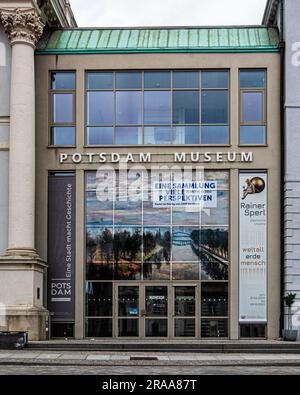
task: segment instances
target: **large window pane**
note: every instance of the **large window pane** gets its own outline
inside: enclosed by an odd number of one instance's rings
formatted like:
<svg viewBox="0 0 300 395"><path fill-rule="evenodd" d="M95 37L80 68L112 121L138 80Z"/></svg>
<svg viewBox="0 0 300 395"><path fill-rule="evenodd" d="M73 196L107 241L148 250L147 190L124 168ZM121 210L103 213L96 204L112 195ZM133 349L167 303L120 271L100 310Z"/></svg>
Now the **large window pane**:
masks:
<svg viewBox="0 0 300 395"><path fill-rule="evenodd" d="M109 280L113 279L114 275L114 267L113 263L114 261L113 228L107 228L87 227L86 248L87 270L87 279L92 280Z"/></svg>
<svg viewBox="0 0 300 395"><path fill-rule="evenodd" d="M129 264L135 262L140 262L142 257L142 240L141 229L132 227L130 228L116 227L114 231L114 259L116 264Z"/></svg>
<svg viewBox="0 0 300 395"><path fill-rule="evenodd" d="M202 281L201 288L201 315L204 317L214 316L217 317L226 317L228 314L228 283L221 284L223 283L203 283Z"/></svg>
<svg viewBox="0 0 300 395"><path fill-rule="evenodd" d="M171 92L167 91L146 91L144 94L144 124L171 124Z"/></svg>
<svg viewBox="0 0 300 395"><path fill-rule="evenodd" d="M169 72L145 72L144 75L144 87L145 89L152 88L158 88L156 89L163 88L170 88L171 84L171 73Z"/></svg>
<svg viewBox="0 0 300 395"><path fill-rule="evenodd" d="M112 319L110 318L103 318L101 319L86 319L86 336L89 337L93 338L100 337L112 337Z"/></svg>
<svg viewBox="0 0 300 395"><path fill-rule="evenodd" d="M142 144L142 129L137 127L117 127L116 130L116 144L121 145L135 145Z"/></svg>
<svg viewBox="0 0 300 395"><path fill-rule="evenodd" d="M229 73L226 71L204 71L201 73L202 77L202 88L228 88Z"/></svg>
<svg viewBox="0 0 300 395"><path fill-rule="evenodd" d="M202 319L201 324L201 337L228 337L228 319Z"/></svg>
<svg viewBox="0 0 300 395"><path fill-rule="evenodd" d="M181 71L177 72L173 72L173 88L199 88L199 72L194 72Z"/></svg>
<svg viewBox="0 0 300 395"><path fill-rule="evenodd" d="M118 313L119 317L135 317L139 315L139 287L135 286L119 286L118 289Z"/></svg>
<svg viewBox="0 0 300 395"><path fill-rule="evenodd" d="M170 279L170 264L157 263L157 264L148 263L144 263L143 268L143 280L160 280L169 281Z"/></svg>
<svg viewBox="0 0 300 395"><path fill-rule="evenodd" d="M142 92L134 91L121 91L116 93L116 124L121 124L125 125L134 124L142 124Z"/></svg>
<svg viewBox="0 0 300 395"><path fill-rule="evenodd" d="M166 337L168 334L168 320L166 319L146 319L145 323L146 327L146 337Z"/></svg>
<svg viewBox="0 0 300 395"><path fill-rule="evenodd" d="M266 144L266 139L265 126L241 126L240 129L240 144Z"/></svg>
<svg viewBox="0 0 300 395"><path fill-rule="evenodd" d="M87 191L86 194L86 221L88 227L96 227L113 225L113 201L108 199L105 201L101 201L97 198L96 191Z"/></svg>
<svg viewBox="0 0 300 395"><path fill-rule="evenodd" d="M246 122L263 122L263 92L242 92L243 120L241 121Z"/></svg>
<svg viewBox="0 0 300 395"><path fill-rule="evenodd" d="M74 90L75 88L75 73L73 72L55 72L51 74L51 89L58 90Z"/></svg>
<svg viewBox="0 0 300 395"><path fill-rule="evenodd" d="M144 262L153 263L170 263L171 255L171 235L170 228L152 228L144 228L143 237L143 246Z"/></svg>
<svg viewBox="0 0 300 395"><path fill-rule="evenodd" d="M75 145L75 127L52 127L51 130L51 144L54 145Z"/></svg>
<svg viewBox="0 0 300 395"><path fill-rule="evenodd" d="M139 320L137 319L119 319L118 321L119 329L118 333L120 337L135 337L139 335L139 324L138 326Z"/></svg>
<svg viewBox="0 0 300 395"><path fill-rule="evenodd" d="M53 94L53 122L56 123L69 123L73 122L74 118L73 114L74 106L74 101L73 103L74 98L73 94L69 94L66 93L62 94Z"/></svg>
<svg viewBox="0 0 300 395"><path fill-rule="evenodd" d="M228 126L219 126L213 125L215 126L202 126L201 131L201 143L204 144L228 144Z"/></svg>
<svg viewBox="0 0 300 395"><path fill-rule="evenodd" d="M199 259L199 228L187 227L174 227L172 233L172 262L182 262L186 261L191 262L197 262Z"/></svg>
<svg viewBox="0 0 300 395"><path fill-rule="evenodd" d="M173 127L172 136L172 143L175 144L199 144L199 126L176 126L178 127Z"/></svg>
<svg viewBox="0 0 300 395"><path fill-rule="evenodd" d="M114 99L113 92L87 92L87 121L88 125L112 125L114 120Z"/></svg>
<svg viewBox="0 0 300 395"><path fill-rule="evenodd" d="M211 91L202 91L202 123L207 124L216 124L220 123L227 124L228 122L228 91Z"/></svg>
<svg viewBox="0 0 300 395"><path fill-rule="evenodd" d="M140 72L119 72L117 73L116 74L116 89L141 89L142 87L142 73Z"/></svg>
<svg viewBox="0 0 300 395"><path fill-rule="evenodd" d="M240 72L240 87L243 88L264 88L266 83L266 74L264 70L244 70Z"/></svg>
<svg viewBox="0 0 300 395"><path fill-rule="evenodd" d="M173 123L178 124L190 124L199 123L199 91L173 91Z"/></svg>
<svg viewBox="0 0 300 395"><path fill-rule="evenodd" d="M90 89L113 89L113 73L107 72L102 72L96 73L92 72L94 73L88 73L87 78L87 88Z"/></svg>
<svg viewBox="0 0 300 395"><path fill-rule="evenodd" d="M170 144L171 140L171 127L158 126L156 127L145 127L144 130L144 144Z"/></svg>
<svg viewBox="0 0 300 395"><path fill-rule="evenodd" d="M91 127L87 128L87 144L92 145L113 145L114 141L114 131L113 127Z"/></svg>
<svg viewBox="0 0 300 395"><path fill-rule="evenodd" d="M176 286L175 289L175 306L174 313L175 311L175 316L195 316L195 287L187 286Z"/></svg>
<svg viewBox="0 0 300 395"><path fill-rule="evenodd" d="M173 263L172 266L172 279L175 280L199 280L199 263Z"/></svg>
<svg viewBox="0 0 300 395"><path fill-rule="evenodd" d="M167 316L168 312L168 286L145 286L145 301L146 313L148 317L158 316L161 317Z"/></svg>
<svg viewBox="0 0 300 395"><path fill-rule="evenodd" d="M105 283L97 282L86 282L86 316L112 316L112 283L110 282Z"/></svg>
<svg viewBox="0 0 300 395"><path fill-rule="evenodd" d="M195 319L180 319L176 318L174 321L175 331L174 335L176 336L174 337L194 337L195 335Z"/></svg>

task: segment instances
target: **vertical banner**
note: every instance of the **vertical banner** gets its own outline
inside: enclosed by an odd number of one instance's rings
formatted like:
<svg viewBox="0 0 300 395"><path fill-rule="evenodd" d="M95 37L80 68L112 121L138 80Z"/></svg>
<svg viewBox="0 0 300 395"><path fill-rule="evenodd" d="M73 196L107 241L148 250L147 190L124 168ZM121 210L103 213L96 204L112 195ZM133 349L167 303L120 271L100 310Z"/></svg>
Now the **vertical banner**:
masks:
<svg viewBox="0 0 300 395"><path fill-rule="evenodd" d="M75 179L74 173L66 174L55 173L49 176L48 203L48 308L50 312L52 322L74 322L75 318Z"/></svg>
<svg viewBox="0 0 300 395"><path fill-rule="evenodd" d="M239 178L239 281L239 322L267 322L267 173L250 173L240 173Z"/></svg>

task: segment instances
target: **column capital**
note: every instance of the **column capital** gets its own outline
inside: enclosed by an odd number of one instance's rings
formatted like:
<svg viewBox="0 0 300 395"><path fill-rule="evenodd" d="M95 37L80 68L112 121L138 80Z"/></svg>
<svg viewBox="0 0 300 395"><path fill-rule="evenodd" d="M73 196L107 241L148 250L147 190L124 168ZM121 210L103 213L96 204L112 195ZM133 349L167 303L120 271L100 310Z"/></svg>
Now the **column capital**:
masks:
<svg viewBox="0 0 300 395"><path fill-rule="evenodd" d="M44 25L40 17L37 12L34 8L30 8L26 9L17 8L15 9L4 9L0 10L0 19L12 45L16 43L22 43L30 45L35 48L35 45L42 35L43 31Z"/></svg>

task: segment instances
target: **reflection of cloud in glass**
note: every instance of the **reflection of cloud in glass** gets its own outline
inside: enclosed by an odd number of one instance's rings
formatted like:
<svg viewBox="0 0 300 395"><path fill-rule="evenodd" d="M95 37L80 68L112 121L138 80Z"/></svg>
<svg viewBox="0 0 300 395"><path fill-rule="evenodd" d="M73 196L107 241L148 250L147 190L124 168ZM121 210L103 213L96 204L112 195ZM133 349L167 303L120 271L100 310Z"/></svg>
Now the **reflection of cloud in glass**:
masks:
<svg viewBox="0 0 300 395"><path fill-rule="evenodd" d="M170 209L168 208L153 208L153 204L152 201L147 201L149 202L144 202L144 208L143 206L144 214L144 225L170 225L171 221L170 213L171 213Z"/></svg>
<svg viewBox="0 0 300 395"><path fill-rule="evenodd" d="M113 202L98 202L95 192L87 192L86 205L87 226L91 226L112 225L113 223Z"/></svg>
<svg viewBox="0 0 300 395"><path fill-rule="evenodd" d="M120 202L116 201L115 204L115 224L121 225L132 224L132 225L137 224L141 224L142 222L142 202L140 201L132 202L128 201L124 202Z"/></svg>
<svg viewBox="0 0 300 395"><path fill-rule="evenodd" d="M200 214L200 219L201 225L228 225L229 219L229 192L227 191L218 191L217 196L218 196L217 201L217 206L216 208L212 208L207 211L206 210L202 210Z"/></svg>

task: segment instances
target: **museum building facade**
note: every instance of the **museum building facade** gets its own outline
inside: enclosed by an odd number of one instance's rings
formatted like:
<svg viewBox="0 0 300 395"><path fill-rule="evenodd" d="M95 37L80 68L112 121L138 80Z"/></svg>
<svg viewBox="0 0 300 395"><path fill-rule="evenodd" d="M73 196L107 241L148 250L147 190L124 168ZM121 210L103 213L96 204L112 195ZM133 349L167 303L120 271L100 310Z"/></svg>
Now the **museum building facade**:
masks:
<svg viewBox="0 0 300 395"><path fill-rule="evenodd" d="M207 339L278 338L280 333L281 303L281 114L280 55L278 29L264 26L240 27L177 27L95 29L67 28L43 29L37 20L36 40L13 44L12 62L13 82L10 142L9 242L7 251L1 258L0 295L6 310L6 328L10 330L28 330L31 339L59 338L180 339ZM13 19L6 20L6 32L13 30ZM28 119L21 118L23 106L27 106ZM14 69L27 62L33 67ZM28 100L31 91L35 96L35 104Z"/></svg>
<svg viewBox="0 0 300 395"><path fill-rule="evenodd" d="M277 338L279 333L280 297L280 62L277 29L261 27L229 28L76 29L51 32L41 40L35 55L36 79L36 155L37 160L36 245L40 255L48 264L47 296L52 336L84 338L229 338L258 337Z"/></svg>

